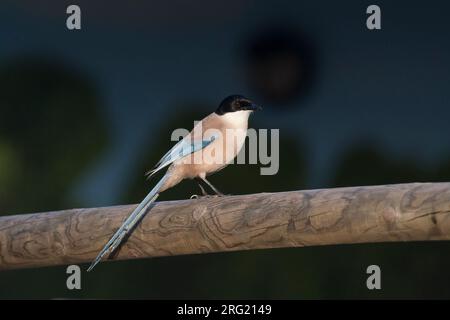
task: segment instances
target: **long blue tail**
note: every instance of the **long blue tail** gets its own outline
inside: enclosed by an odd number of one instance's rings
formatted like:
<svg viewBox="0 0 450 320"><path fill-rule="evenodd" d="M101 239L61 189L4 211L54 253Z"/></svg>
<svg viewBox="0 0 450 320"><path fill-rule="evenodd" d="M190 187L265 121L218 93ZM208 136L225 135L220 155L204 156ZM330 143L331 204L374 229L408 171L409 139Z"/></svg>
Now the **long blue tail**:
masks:
<svg viewBox="0 0 450 320"><path fill-rule="evenodd" d="M146 212L149 206L156 200L159 195L160 190L167 178L167 175L165 175L136 208L124 222L97 256L90 266L87 270L88 272L92 270L101 260L106 254L112 252L119 246L123 239L128 233L136 224L140 219Z"/></svg>

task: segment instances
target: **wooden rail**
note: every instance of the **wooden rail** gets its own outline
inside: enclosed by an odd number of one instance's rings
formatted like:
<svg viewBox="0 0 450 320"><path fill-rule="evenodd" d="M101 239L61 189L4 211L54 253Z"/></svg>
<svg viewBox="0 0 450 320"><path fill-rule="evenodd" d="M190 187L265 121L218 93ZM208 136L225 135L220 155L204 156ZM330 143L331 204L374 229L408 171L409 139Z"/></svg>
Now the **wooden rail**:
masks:
<svg viewBox="0 0 450 320"><path fill-rule="evenodd" d="M113 259L125 259L255 249L356 243L443 240L450 240L450 183L416 183L408 184L341 188L232 196L191 200L160 202L155 204L117 253ZM134 205L81 209L0 217L0 270L85 263L93 259L132 210Z"/></svg>

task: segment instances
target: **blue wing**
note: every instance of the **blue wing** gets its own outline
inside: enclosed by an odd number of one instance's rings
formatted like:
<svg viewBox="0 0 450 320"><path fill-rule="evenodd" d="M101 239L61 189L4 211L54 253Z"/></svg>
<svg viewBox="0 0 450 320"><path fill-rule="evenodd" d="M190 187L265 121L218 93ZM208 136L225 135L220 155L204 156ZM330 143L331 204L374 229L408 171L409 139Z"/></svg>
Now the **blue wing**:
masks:
<svg viewBox="0 0 450 320"><path fill-rule="evenodd" d="M182 139L167 152L158 162L155 166L155 168L151 170L146 173L147 177L150 178L162 169L168 166L174 162L182 158L195 152L205 148L215 140L215 136L213 136L208 140L198 140Z"/></svg>

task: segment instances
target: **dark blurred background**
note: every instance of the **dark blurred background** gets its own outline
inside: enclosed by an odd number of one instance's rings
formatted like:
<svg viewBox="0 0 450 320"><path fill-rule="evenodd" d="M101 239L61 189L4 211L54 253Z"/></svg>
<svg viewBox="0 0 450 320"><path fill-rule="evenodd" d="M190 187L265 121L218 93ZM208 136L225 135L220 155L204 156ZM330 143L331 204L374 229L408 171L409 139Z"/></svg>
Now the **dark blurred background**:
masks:
<svg viewBox="0 0 450 320"><path fill-rule="evenodd" d="M442 1L261 1L251 0L205 1L62 1L2 0L0 4L0 214L4 215L79 207L114 205L139 202L153 184L144 180L144 174L173 143L169 138L173 128L192 128L193 122L214 110L222 98L231 93L241 93L264 105L264 110L251 118L251 126L257 128L280 128L280 172L274 176L260 176L258 165L231 166L210 180L226 192L236 194L344 186L450 180L450 41L449 3ZM95 273L83 274L81 291L67 291L65 267L0 272L0 298L450 298L450 242L353 245L255 251L148 259L100 264ZM70 32L66 27L66 7L71 4L80 5L82 12L82 30ZM382 291L369 291L366 287L366 267L372 264L380 265L382 272ZM366 8L371 4L380 5L382 13L382 30L370 31L366 28ZM161 196L161 200L186 198L199 191L193 182L187 181ZM231 183L239 175L241 184Z"/></svg>

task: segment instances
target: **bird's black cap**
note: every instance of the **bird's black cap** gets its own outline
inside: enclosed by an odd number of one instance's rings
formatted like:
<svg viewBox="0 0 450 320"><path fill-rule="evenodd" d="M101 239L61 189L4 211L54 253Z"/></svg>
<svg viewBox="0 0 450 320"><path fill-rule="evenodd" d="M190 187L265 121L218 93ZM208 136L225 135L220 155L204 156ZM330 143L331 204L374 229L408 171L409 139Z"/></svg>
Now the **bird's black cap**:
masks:
<svg viewBox="0 0 450 320"><path fill-rule="evenodd" d="M262 109L261 107L255 104L249 99L241 95L230 95L223 100L215 112L216 114L221 115L231 112L241 111L245 110L249 110L253 111Z"/></svg>

